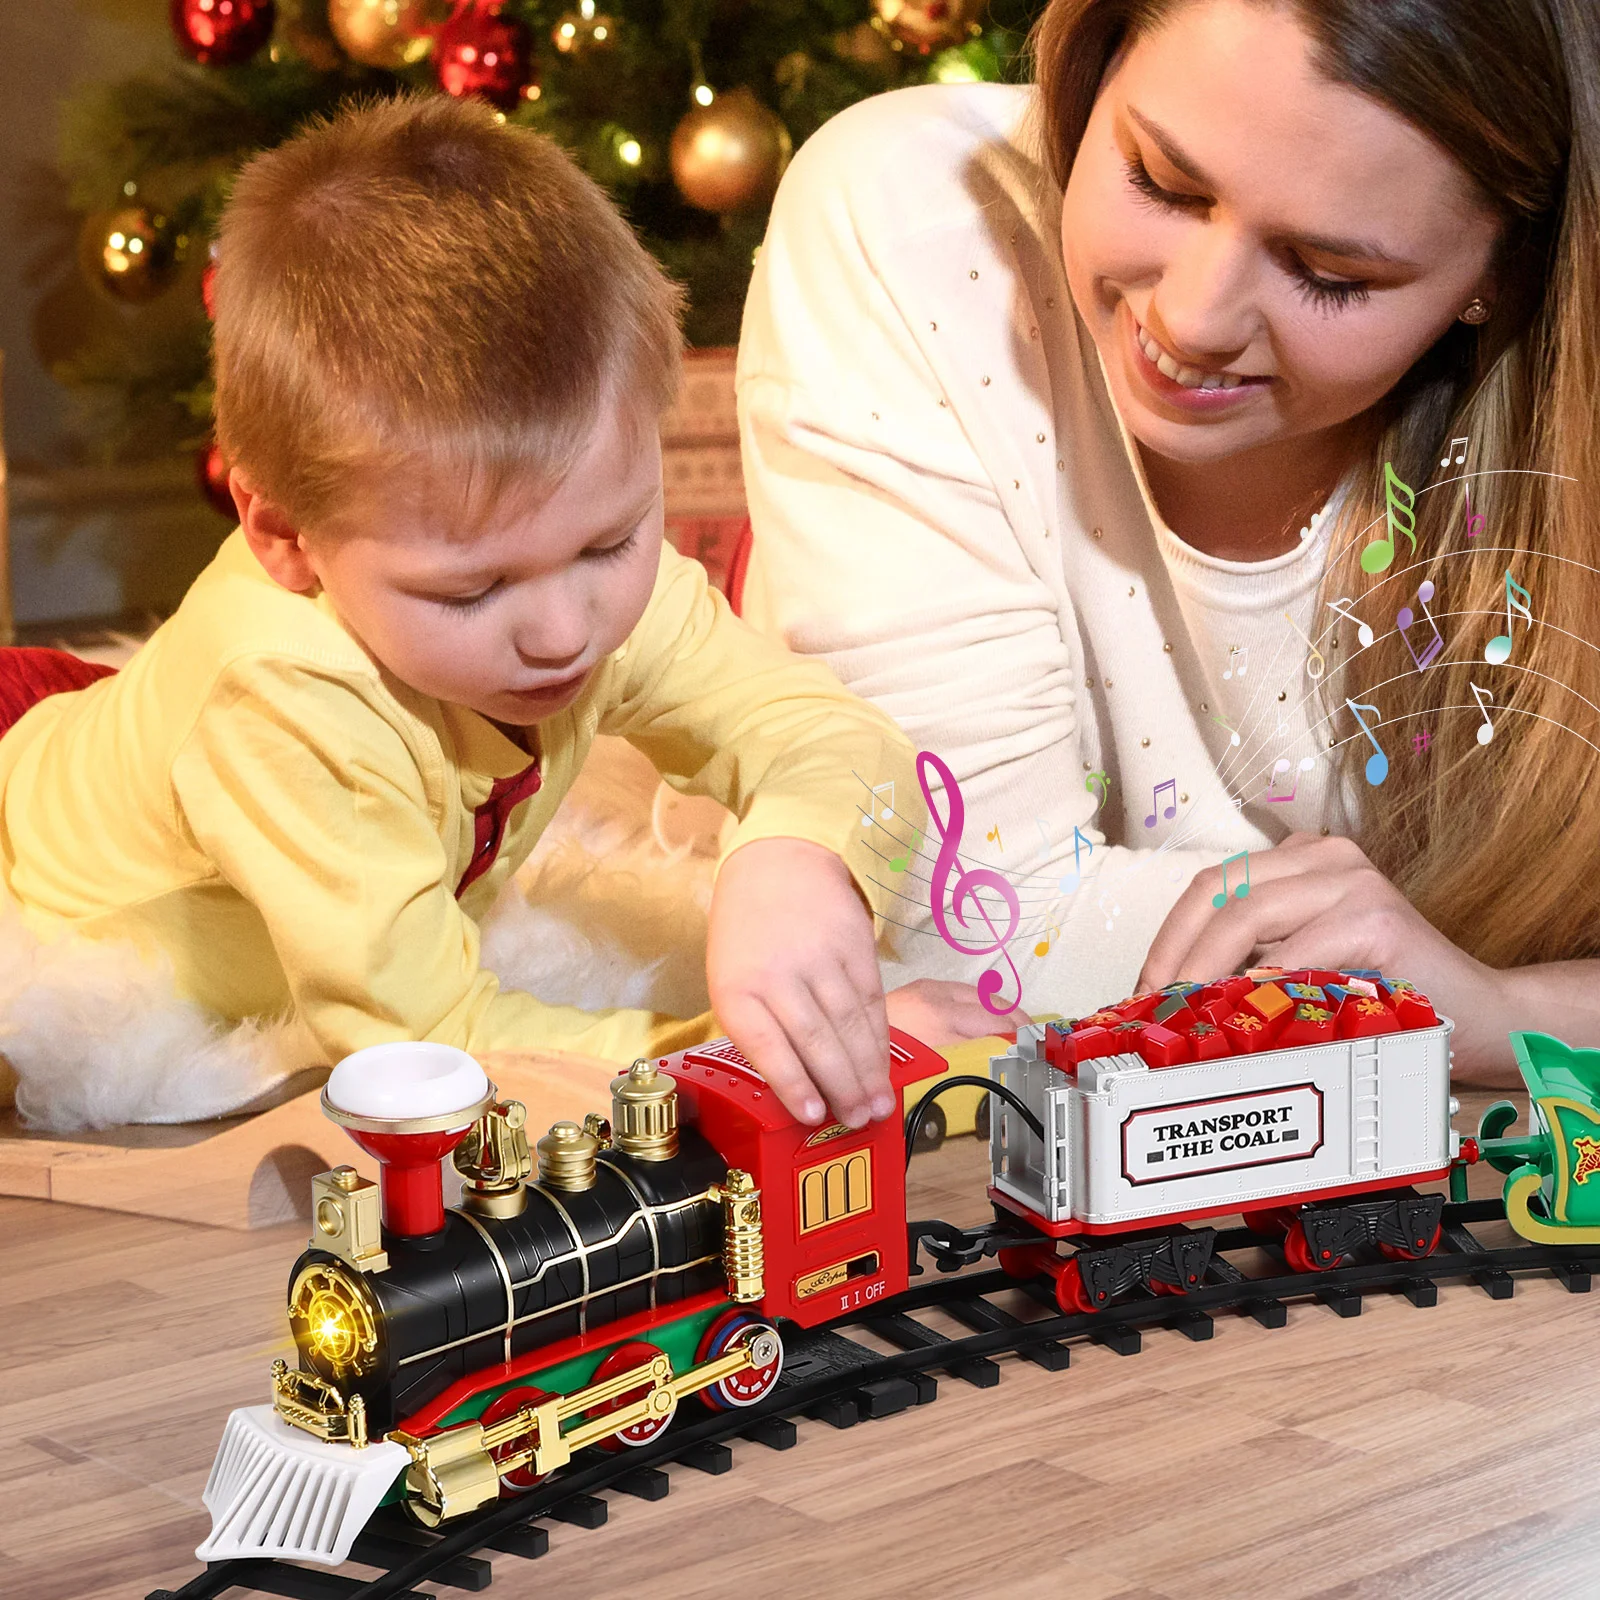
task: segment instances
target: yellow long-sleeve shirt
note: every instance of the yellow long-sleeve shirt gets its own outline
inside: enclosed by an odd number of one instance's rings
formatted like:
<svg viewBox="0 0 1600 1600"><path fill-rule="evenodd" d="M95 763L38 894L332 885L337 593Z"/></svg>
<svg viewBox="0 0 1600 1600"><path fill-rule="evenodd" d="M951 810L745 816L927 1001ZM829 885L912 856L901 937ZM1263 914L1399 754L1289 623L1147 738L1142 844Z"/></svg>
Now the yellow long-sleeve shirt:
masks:
<svg viewBox="0 0 1600 1600"><path fill-rule="evenodd" d="M571 1049L623 1060L700 1041L714 1026L630 1009L588 1014L506 990L479 963L478 919L533 848L600 732L627 737L681 790L713 796L741 818L728 850L768 836L807 839L841 854L882 923L888 895L874 883L885 835L861 826L871 787L894 783L908 822L921 819L911 746L888 717L844 690L824 666L792 657L736 620L697 564L664 547L650 605L626 644L598 666L574 705L538 726L536 779L527 752L476 713L417 694L386 673L341 625L325 596L295 595L271 581L237 531L191 589L177 612L116 677L41 702L0 739L0 882L41 938L67 929L96 939L123 938L171 959L179 990L225 1020L298 1013L331 1061L363 1045L399 1038L440 1040L474 1051L535 1046Z"/></svg>

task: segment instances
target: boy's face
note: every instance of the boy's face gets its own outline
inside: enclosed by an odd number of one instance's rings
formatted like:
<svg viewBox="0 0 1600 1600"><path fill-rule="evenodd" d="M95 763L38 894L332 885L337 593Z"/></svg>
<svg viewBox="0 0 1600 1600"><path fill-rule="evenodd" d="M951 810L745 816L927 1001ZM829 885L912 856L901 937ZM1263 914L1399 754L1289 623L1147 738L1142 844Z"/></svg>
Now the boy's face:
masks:
<svg viewBox="0 0 1600 1600"><path fill-rule="evenodd" d="M651 421L630 429L626 413L608 409L565 478L543 498L511 495L476 534L463 538L458 525L461 496L450 492L415 493L399 509L380 507L347 515L337 536L301 538L302 550L344 624L388 671L414 690L510 726L527 727L551 717L573 702L598 662L622 645L644 614L655 580L663 531L662 465L658 430Z"/></svg>

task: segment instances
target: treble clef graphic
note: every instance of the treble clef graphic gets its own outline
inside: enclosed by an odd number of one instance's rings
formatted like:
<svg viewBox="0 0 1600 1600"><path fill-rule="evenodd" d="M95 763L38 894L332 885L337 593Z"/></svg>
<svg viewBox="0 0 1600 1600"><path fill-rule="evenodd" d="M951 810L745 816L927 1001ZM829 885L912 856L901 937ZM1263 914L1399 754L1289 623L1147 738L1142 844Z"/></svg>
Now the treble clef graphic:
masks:
<svg viewBox="0 0 1600 1600"><path fill-rule="evenodd" d="M940 840L930 885L930 904L936 928L949 947L964 955L981 956L998 952L1011 974L1017 990L1014 998L998 1003L996 999L1006 982L995 964L980 974L976 985L981 1004L994 1015L1004 1015L1021 1003L1021 978L1005 946L1017 931L1021 913L1016 891L1000 872L987 868L964 869L958 855L964 828L965 806L956 780L948 766L934 754L924 751L917 754L917 777L928 808L930 824ZM964 936L972 926L962 906L969 899L990 934L993 942L965 943L953 933L946 915L947 893L950 913ZM1006 908L1008 918L1003 932L999 931L977 891L984 888L997 895ZM949 800L949 816L941 816L929 777L930 768L940 781Z"/></svg>

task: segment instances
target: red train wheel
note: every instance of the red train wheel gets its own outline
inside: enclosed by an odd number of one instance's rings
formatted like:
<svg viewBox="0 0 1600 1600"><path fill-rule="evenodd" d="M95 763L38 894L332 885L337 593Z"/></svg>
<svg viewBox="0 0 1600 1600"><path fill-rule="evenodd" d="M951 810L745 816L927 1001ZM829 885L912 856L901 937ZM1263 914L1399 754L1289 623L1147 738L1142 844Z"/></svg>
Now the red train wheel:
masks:
<svg viewBox="0 0 1600 1600"><path fill-rule="evenodd" d="M507 1390L489 1403L479 1419L484 1427L503 1420L522 1408L536 1405L553 1398L546 1392L533 1387L521 1386ZM542 1475L535 1472L529 1467L518 1467L501 1474L501 1483L506 1488L518 1491L525 1491L534 1487L542 1480ZM498 1463L513 1453L527 1441L517 1440L490 1453Z"/></svg>
<svg viewBox="0 0 1600 1600"><path fill-rule="evenodd" d="M1085 1313L1099 1310L1106 1302L1106 1297L1103 1293L1097 1299L1090 1294L1083 1282L1081 1271L1076 1258L1069 1258L1063 1263L1056 1277L1056 1296L1059 1307L1067 1314Z"/></svg>
<svg viewBox="0 0 1600 1600"><path fill-rule="evenodd" d="M1297 1220L1296 1209L1281 1207L1243 1212L1242 1219L1247 1229L1270 1239L1282 1239Z"/></svg>
<svg viewBox="0 0 1600 1600"><path fill-rule="evenodd" d="M1423 1259L1433 1254L1440 1242L1442 1235L1442 1221L1433 1231L1431 1238L1415 1237L1405 1246L1396 1246L1380 1241L1378 1245L1379 1250L1388 1258L1398 1260L1412 1260Z"/></svg>
<svg viewBox="0 0 1600 1600"><path fill-rule="evenodd" d="M600 1441L602 1447L611 1450L643 1446L658 1437L669 1424L676 1408L676 1401L669 1395L662 1393L663 1409L656 1414L622 1429L610 1438ZM591 1382L598 1383L627 1370L647 1364L664 1353L655 1346L643 1341L630 1341L614 1349L596 1368ZM650 1384L644 1384L594 1408L590 1415L598 1416L613 1412L644 1397L650 1390Z"/></svg>
<svg viewBox="0 0 1600 1600"><path fill-rule="evenodd" d="M742 1311L731 1310L713 1322L702 1339L697 1354L697 1363L705 1363L727 1353L741 1337L771 1350L770 1359L711 1385L700 1393L701 1400L712 1410L721 1411L752 1406L766 1398L776 1386L783 1367L782 1342L777 1330Z"/></svg>
<svg viewBox="0 0 1600 1600"><path fill-rule="evenodd" d="M1286 1260L1295 1272L1307 1272L1329 1270L1339 1265L1344 1259L1343 1254L1336 1256L1329 1252L1324 1252L1325 1259L1319 1259L1311 1250L1302 1222L1297 1220L1289 1229L1282 1246Z"/></svg>

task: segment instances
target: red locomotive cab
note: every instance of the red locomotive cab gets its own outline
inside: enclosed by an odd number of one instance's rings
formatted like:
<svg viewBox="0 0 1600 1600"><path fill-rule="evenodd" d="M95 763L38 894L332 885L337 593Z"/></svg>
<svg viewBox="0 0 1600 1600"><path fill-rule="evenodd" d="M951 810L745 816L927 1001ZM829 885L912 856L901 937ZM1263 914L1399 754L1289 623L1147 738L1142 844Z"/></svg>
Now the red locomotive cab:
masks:
<svg viewBox="0 0 1600 1600"><path fill-rule="evenodd" d="M748 1171L762 1195L765 1313L809 1327L906 1289L908 1282L904 1132L897 1116L853 1130L838 1122L813 1127L794 1121L762 1078L731 1042L723 1039L657 1062L677 1080L682 1119L693 1122L732 1167ZM938 1054L910 1036L891 1029L891 1082L898 1100L906 1085L942 1072L947 1064Z"/></svg>

